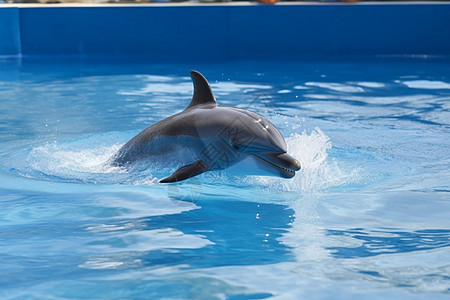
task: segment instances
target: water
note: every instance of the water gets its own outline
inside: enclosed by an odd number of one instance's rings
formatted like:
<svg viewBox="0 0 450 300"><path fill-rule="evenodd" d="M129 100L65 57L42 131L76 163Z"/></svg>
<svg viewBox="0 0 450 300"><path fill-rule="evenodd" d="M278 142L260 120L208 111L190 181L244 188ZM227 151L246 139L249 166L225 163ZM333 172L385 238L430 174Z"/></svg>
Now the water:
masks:
<svg viewBox="0 0 450 300"><path fill-rule="evenodd" d="M138 61L23 58L0 60L0 295L4 299L334 299L365 298L448 299L450 292L450 61L432 58L314 59L288 63L250 62L187 64L160 64ZM247 108L265 115L276 125L287 139L289 152L302 163L303 170L290 180L268 177L230 175L225 172L206 173L179 184L158 184L157 180L170 173L170 169L144 170L131 173L104 164L127 140L148 126L185 108L190 100L193 88L188 74L190 69L198 69L208 78L219 103Z"/></svg>

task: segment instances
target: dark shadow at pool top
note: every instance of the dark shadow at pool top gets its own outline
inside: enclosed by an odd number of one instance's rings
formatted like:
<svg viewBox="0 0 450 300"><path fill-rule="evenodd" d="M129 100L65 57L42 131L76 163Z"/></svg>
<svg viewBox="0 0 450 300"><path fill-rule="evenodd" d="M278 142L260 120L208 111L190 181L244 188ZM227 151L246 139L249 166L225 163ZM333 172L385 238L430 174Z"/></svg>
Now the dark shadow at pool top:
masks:
<svg viewBox="0 0 450 300"><path fill-rule="evenodd" d="M246 265L258 265L271 264L294 259L290 249L280 241L281 235L289 229L292 219L293 211L282 205L264 204L234 200L215 200L198 202L202 209L184 212L180 214L153 217L146 221L146 225L149 230L168 227L177 229L186 234L204 235L209 241L215 243L199 249L177 249L171 253L165 249L150 251L146 256L141 258L145 265L187 265L191 268Z"/></svg>
<svg viewBox="0 0 450 300"><path fill-rule="evenodd" d="M302 54L341 54L396 55L400 54L419 55L444 55L450 53L450 42L444 33L450 30L449 16L450 6L443 3L411 3L407 5L381 3L361 5L320 5L316 4L252 5L241 5L225 4L217 5L199 4L195 5L123 6L117 7L107 6L15 7L5 7L0 10L0 55L108 55L148 55L156 60L177 58L192 59L246 59L250 57L268 58L277 57L294 58Z"/></svg>
<svg viewBox="0 0 450 300"><path fill-rule="evenodd" d="M332 247L326 248L333 252L333 256L339 258L353 258L368 257L386 254L393 254L432 250L446 247L450 247L450 230L436 229L421 230L409 232L396 230L376 231L359 228L345 230L328 230L327 234L331 236L345 236L353 239L362 244L356 247Z"/></svg>

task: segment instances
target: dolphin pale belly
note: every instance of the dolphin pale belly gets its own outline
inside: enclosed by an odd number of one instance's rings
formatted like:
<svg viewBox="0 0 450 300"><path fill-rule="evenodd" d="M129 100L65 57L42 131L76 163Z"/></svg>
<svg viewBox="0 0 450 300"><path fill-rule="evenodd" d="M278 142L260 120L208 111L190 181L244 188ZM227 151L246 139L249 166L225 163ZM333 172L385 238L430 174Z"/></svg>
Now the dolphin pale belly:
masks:
<svg viewBox="0 0 450 300"><path fill-rule="evenodd" d="M259 114L239 108L218 105L206 79L197 71L190 72L194 85L194 94L190 104L184 111L169 117L149 127L137 135L120 148L110 161L112 165L125 167L143 159L149 159L174 153L173 158L181 167L168 177L161 180L161 183L181 181L208 171L221 170L231 167L239 168L240 162L252 160L251 167L259 170L241 170L245 174L252 174L259 171L286 178L292 178L301 167L299 162L287 153L286 142L277 128L269 121Z"/></svg>

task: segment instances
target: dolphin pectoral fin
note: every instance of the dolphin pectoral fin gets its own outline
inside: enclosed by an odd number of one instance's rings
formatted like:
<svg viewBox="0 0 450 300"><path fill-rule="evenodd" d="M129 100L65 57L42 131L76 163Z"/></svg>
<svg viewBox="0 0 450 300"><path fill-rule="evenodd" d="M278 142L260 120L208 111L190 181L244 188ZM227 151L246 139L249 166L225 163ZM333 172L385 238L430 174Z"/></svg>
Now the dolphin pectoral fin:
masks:
<svg viewBox="0 0 450 300"><path fill-rule="evenodd" d="M180 168L171 175L168 177L161 180L160 179L160 183L167 183L180 181L193 177L202 173L208 170L209 168L203 161L199 160L194 163L189 165L184 166Z"/></svg>

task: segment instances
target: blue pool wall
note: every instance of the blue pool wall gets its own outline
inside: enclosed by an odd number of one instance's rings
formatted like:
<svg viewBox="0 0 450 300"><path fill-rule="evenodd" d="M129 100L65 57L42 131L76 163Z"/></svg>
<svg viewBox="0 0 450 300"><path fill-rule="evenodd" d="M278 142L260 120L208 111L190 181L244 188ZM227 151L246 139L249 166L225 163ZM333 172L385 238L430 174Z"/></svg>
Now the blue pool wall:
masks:
<svg viewBox="0 0 450 300"><path fill-rule="evenodd" d="M43 55L142 55L158 59L205 59L218 60L259 58L288 59L306 55L450 55L450 3L428 3L386 4L296 4L262 5L253 4L239 5L200 5L110 6L9 6L5 4L0 7L0 56Z"/></svg>

